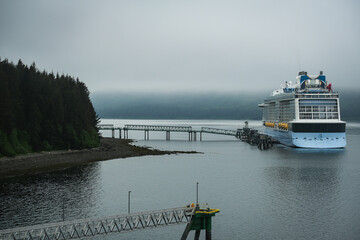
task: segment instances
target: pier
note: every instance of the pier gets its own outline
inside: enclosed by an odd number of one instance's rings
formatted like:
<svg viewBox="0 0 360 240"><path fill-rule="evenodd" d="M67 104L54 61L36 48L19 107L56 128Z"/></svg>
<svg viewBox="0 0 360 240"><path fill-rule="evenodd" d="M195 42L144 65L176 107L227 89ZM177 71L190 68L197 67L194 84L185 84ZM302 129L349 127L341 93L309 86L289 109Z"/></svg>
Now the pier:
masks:
<svg viewBox="0 0 360 240"><path fill-rule="evenodd" d="M134 125L126 124L123 128L119 127L115 127L111 124L102 124L98 126L100 130L108 130L112 132L112 138L115 138L115 131L119 131L119 138L129 139L129 131L144 131L144 140L150 140L150 131L165 132L165 138L168 142L171 138L171 132L181 132L188 133L188 141L197 141L198 135L202 142L203 133L223 135L233 136L236 137L238 131L233 130L221 129L215 128L203 127L199 130L195 130L190 126L183 126L151 125ZM123 136L122 134L123 131Z"/></svg>
<svg viewBox="0 0 360 240"><path fill-rule="evenodd" d="M130 232L136 230L154 228L162 226L169 226L184 223L188 224L181 238L186 239L190 230L196 230L196 234L200 236L200 230L206 230L207 239L211 239L211 218L220 211L218 209L200 208L199 204L192 204L184 207L172 208L146 212L132 213L99 218L93 218L44 224L31 226L0 230L0 240L58 240L77 239L126 232Z"/></svg>
<svg viewBox="0 0 360 240"><path fill-rule="evenodd" d="M99 125L99 130L108 130L112 131L112 138L116 137L115 136L115 131L119 131L119 138L122 139L122 130L123 132L124 139L128 139L129 134L127 133L130 131L144 131L144 140L150 140L150 131L160 131L165 132L165 140L170 141L171 132L183 132L188 133L188 141L197 141L197 135L202 142L204 133L211 134L225 135L229 136L233 136L239 139L252 145L256 145L261 150L266 150L272 147L274 143L278 143L273 139L267 135L258 131L258 130L249 128L247 120L244 126L242 129L233 130L207 127L202 127L198 130L193 129L191 126L177 126L155 125L134 125L126 124L123 128L115 127L111 124L107 124Z"/></svg>
<svg viewBox="0 0 360 240"><path fill-rule="evenodd" d="M112 138L115 138L115 130L118 130L119 132L119 139L123 138L120 136L122 136L121 134L122 128L118 127L114 127L114 125L112 124L99 124L98 126L99 130L110 130L112 133Z"/></svg>
<svg viewBox="0 0 360 240"><path fill-rule="evenodd" d="M194 131L193 131L191 126L170 126L150 125L125 125L123 129L125 138L128 138L128 130L144 131L144 140L149 140L149 132L152 131L159 131L166 132L166 140L170 140L170 133L173 132L185 132L189 133L189 142L191 138L191 133L192 135ZM195 137L195 142L196 140L196 135Z"/></svg>

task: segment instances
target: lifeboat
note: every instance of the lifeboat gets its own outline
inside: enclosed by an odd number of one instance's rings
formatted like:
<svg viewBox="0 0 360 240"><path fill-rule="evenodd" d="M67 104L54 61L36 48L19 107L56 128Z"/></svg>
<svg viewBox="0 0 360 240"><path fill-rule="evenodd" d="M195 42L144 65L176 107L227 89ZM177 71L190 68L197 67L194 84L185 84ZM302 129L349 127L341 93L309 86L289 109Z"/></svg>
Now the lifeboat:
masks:
<svg viewBox="0 0 360 240"><path fill-rule="evenodd" d="M288 130L288 124L286 123L279 123L278 126L279 129Z"/></svg>
<svg viewBox="0 0 360 240"><path fill-rule="evenodd" d="M265 122L265 126L268 127L274 128L275 127L275 123L271 122Z"/></svg>

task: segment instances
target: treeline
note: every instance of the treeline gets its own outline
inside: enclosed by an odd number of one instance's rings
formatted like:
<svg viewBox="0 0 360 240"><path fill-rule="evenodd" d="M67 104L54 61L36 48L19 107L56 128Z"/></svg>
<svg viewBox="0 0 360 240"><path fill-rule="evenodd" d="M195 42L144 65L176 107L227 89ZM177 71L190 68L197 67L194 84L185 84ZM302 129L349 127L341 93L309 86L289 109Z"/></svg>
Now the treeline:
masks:
<svg viewBox="0 0 360 240"><path fill-rule="evenodd" d="M16 65L6 59L0 60L0 156L13 156L41 150L76 149L95 147L99 145L99 134L96 126L99 120L93 107L89 97L89 92L85 84L77 79L66 75L61 75L50 73L44 71L40 72L36 67L34 62L30 67L23 64L20 59Z"/></svg>

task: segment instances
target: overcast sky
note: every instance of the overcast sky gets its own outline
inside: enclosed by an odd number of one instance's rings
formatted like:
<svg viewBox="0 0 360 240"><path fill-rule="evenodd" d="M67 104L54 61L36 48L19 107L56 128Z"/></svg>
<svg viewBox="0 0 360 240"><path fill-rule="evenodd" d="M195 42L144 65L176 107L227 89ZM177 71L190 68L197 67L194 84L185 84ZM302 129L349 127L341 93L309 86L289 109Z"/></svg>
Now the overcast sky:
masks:
<svg viewBox="0 0 360 240"><path fill-rule="evenodd" d="M104 1L71 0L40 1L0 0L0 57L17 62L19 58L28 65L34 61L39 69L67 74L77 77L86 84L91 92L123 90L128 92L139 91L253 91L257 89L272 91L286 80L294 80L300 69L316 74L322 69L334 88L360 88L359 70L360 66L360 1L356 0L266 1L253 0L189 1L154 0Z"/></svg>

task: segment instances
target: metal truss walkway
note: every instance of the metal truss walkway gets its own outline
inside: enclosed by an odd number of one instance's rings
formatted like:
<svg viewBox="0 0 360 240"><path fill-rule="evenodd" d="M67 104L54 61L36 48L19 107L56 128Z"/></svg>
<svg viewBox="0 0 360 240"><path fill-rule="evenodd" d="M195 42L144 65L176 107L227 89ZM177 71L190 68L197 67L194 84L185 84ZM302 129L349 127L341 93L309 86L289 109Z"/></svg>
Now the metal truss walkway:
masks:
<svg viewBox="0 0 360 240"><path fill-rule="evenodd" d="M180 207L147 212L143 212L100 218L84 219L39 225L2 230L0 230L0 240L59 240L74 239L117 233L163 226L185 223L190 223L191 219L194 214L195 208L193 207Z"/></svg>
<svg viewBox="0 0 360 240"><path fill-rule="evenodd" d="M223 135L233 136L237 136L238 131L234 130L220 129L216 128L202 127L201 130L196 130L189 126L183 126L151 125L134 125L126 124L123 128L115 127L111 124L103 124L98 126L99 130L112 130L112 138L116 137L115 136L115 130L119 130L119 138L121 139L122 134L121 133L123 129L124 137L126 139L128 139L129 133L128 135L129 130L133 130L144 131L144 139L149 141L149 131L161 131L166 132L166 140L170 140L170 132L184 132L189 134L189 141L196 141L198 133L200 136L200 141L202 141L202 133L216 134Z"/></svg>
<svg viewBox="0 0 360 240"><path fill-rule="evenodd" d="M124 129L127 130L135 130L154 131L163 131L180 132L190 132L192 131L192 127L190 126L166 126L148 125L125 125Z"/></svg>
<svg viewBox="0 0 360 240"><path fill-rule="evenodd" d="M236 136L237 132L237 131L232 130L220 129L216 128L202 127L201 130L202 133L207 133L218 134L225 135Z"/></svg>

